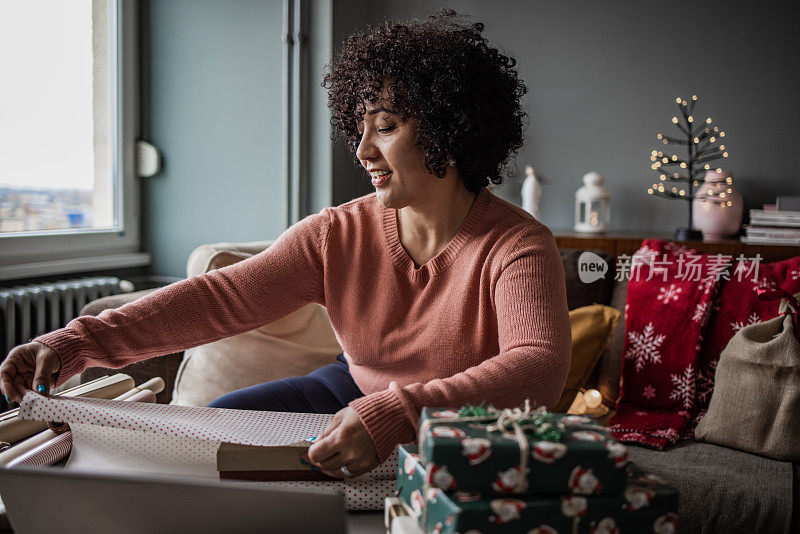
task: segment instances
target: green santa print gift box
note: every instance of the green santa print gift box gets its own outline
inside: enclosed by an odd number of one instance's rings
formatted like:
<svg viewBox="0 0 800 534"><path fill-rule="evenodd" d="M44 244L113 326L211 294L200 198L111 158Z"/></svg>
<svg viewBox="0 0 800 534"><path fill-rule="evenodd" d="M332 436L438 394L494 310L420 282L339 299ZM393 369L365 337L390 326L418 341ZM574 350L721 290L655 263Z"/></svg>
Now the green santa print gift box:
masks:
<svg viewBox="0 0 800 534"><path fill-rule="evenodd" d="M421 463L415 446L404 446L399 448L399 463L397 492L400 499L409 506L423 532L439 534L509 534L513 533L540 534L574 533L583 534L616 534L630 532L673 534L677 531L677 492L655 476L643 473L630 463L626 468L630 477L624 490L618 495L602 495L587 497L576 495L513 495L459 491L446 492L426 484L428 474Z"/></svg>
<svg viewBox="0 0 800 534"><path fill-rule="evenodd" d="M421 415L419 431L419 449L431 486L448 492L461 490L515 494L551 494L596 495L620 494L625 490L627 455L626 447L612 439L608 430L598 425L591 417L549 413L544 410L498 410L468 406L460 410L424 408Z"/></svg>

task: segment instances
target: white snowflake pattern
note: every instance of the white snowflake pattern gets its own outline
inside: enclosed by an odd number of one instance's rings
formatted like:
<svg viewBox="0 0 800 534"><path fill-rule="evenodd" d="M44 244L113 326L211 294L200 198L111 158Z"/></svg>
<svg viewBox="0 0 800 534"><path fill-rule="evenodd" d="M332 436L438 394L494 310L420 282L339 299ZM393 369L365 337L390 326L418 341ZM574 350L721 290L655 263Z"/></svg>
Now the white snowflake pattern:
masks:
<svg viewBox="0 0 800 534"><path fill-rule="evenodd" d="M656 395L656 389L650 384L649 384L644 387L642 394L644 398L650 399L654 398Z"/></svg>
<svg viewBox="0 0 800 534"><path fill-rule="evenodd" d="M758 289L768 289L772 288L776 286L776 282L771 280L769 280L766 278L761 278L758 282L754 287L754 291Z"/></svg>
<svg viewBox="0 0 800 534"><path fill-rule="evenodd" d="M673 242L668 242L664 244L664 249L668 252L677 256L688 254L696 253L695 249L690 249L684 245Z"/></svg>
<svg viewBox="0 0 800 534"><path fill-rule="evenodd" d="M691 321L701 324L706 316L707 311L708 307L708 302L704 301L699 303L695 309Z"/></svg>
<svg viewBox="0 0 800 534"><path fill-rule="evenodd" d="M705 277L698 285L698 289L707 295L710 294L715 286L715 281L713 277Z"/></svg>
<svg viewBox="0 0 800 534"><path fill-rule="evenodd" d="M707 369L699 372L696 378L696 396L699 401L704 403L709 400L714 388L714 382L715 372L719 359L713 359L707 365Z"/></svg>
<svg viewBox="0 0 800 534"><path fill-rule="evenodd" d="M656 298L664 304L668 304L672 301L676 301L679 299L679 295L682 291L682 288L678 287L674 284L670 284L669 288L665 287L659 287L660 294Z"/></svg>
<svg viewBox="0 0 800 534"><path fill-rule="evenodd" d="M655 430L651 431L650 434L655 437L675 441L680 437L678 433L675 429L667 428L669 429Z"/></svg>
<svg viewBox="0 0 800 534"><path fill-rule="evenodd" d="M670 377L674 388L669 398L672 400L676 400L680 401L682 406L687 409L691 409L694 405L695 393L695 372L691 364L680 374L672 374Z"/></svg>
<svg viewBox="0 0 800 534"><path fill-rule="evenodd" d="M788 273L792 280L800 280L800 269L795 269L791 271Z"/></svg>
<svg viewBox="0 0 800 534"><path fill-rule="evenodd" d="M628 332L629 348L625 354L625 358L635 360L634 366L637 372L641 371L647 362L656 363L661 363L661 356L659 348L667 336L660 334L656 334L652 321L639 333L633 332Z"/></svg>
<svg viewBox="0 0 800 534"><path fill-rule="evenodd" d="M730 323L731 329L732 327L733 332L737 332L746 326L752 325L762 321L757 313L751 313L745 321L739 321Z"/></svg>
<svg viewBox="0 0 800 534"><path fill-rule="evenodd" d="M658 251L655 250L646 245L645 245L635 252L632 258L634 264L638 263L647 264L652 263L656 259L658 255Z"/></svg>

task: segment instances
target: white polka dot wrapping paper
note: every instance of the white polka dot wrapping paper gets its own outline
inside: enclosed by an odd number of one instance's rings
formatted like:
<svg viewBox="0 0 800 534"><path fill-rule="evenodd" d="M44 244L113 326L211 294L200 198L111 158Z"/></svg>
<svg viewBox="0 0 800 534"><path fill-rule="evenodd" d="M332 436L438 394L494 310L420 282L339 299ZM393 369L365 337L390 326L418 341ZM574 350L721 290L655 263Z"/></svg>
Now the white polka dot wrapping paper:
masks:
<svg viewBox="0 0 800 534"><path fill-rule="evenodd" d="M333 417L329 414L307 414L180 406L82 398L47 397L34 393L27 393L20 406L20 418L69 423L72 433L72 451L67 465L67 469L114 472L148 472L217 478L216 452L222 442L261 446L276 446L288 444L321 434ZM294 488L335 487L343 493L346 508L350 510L379 510L383 508L384 497L394 493L397 459L395 455L366 476L340 482L304 481L270 482L251 482L268 486Z"/></svg>

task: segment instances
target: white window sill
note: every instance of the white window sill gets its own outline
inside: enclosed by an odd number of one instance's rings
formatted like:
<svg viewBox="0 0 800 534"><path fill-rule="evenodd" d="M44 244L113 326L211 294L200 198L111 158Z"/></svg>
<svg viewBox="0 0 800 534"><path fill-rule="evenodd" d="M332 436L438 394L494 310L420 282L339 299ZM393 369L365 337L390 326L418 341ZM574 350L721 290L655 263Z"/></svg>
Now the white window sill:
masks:
<svg viewBox="0 0 800 534"><path fill-rule="evenodd" d="M104 269L113 269L137 267L149 265L151 261L150 253L141 252L139 253L129 253L66 259L0 266L0 281L56 275Z"/></svg>

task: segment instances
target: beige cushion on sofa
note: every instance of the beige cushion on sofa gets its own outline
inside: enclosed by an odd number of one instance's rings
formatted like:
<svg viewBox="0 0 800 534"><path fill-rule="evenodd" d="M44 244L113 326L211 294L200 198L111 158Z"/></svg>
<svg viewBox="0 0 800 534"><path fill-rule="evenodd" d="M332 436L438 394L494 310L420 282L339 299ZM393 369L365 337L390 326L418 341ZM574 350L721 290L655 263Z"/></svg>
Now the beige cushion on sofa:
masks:
<svg viewBox="0 0 800 534"><path fill-rule="evenodd" d="M186 350L176 378L171 404L195 406L204 406L220 396L234 390L285 377L303 375L334 361L341 350L331 326L326 308L317 304L310 304L283 318L252 331ZM190 256L187 265L187 275L192 276L238 262L265 249L272 242L256 242L243 244L223 243L198 247Z"/></svg>

